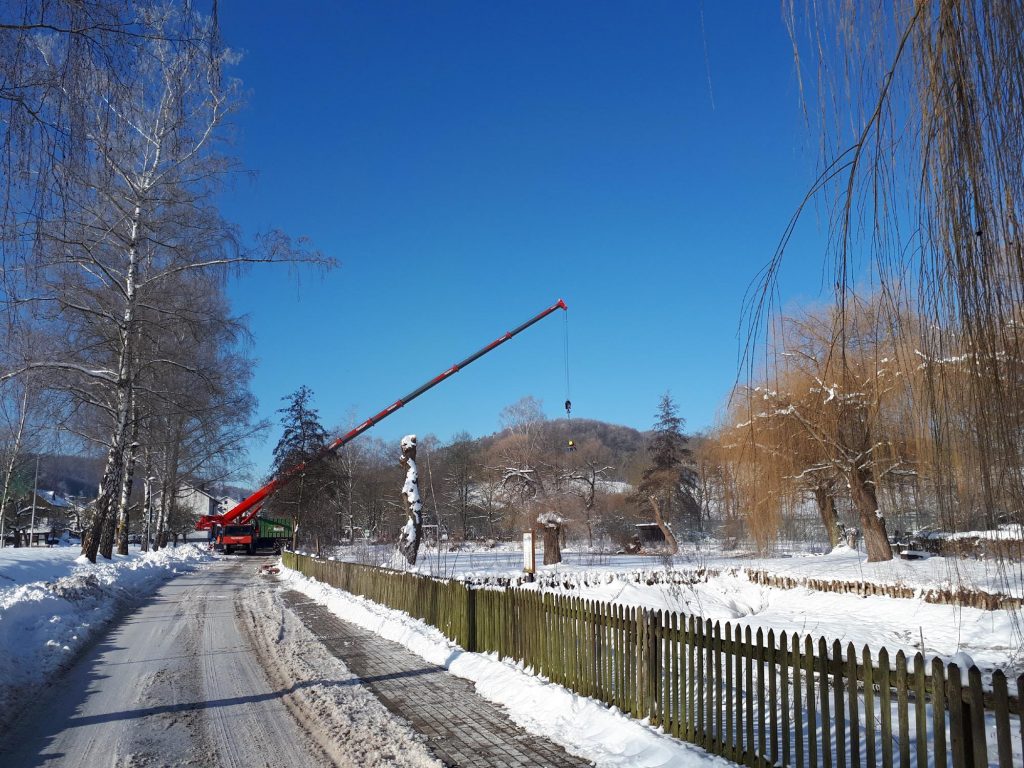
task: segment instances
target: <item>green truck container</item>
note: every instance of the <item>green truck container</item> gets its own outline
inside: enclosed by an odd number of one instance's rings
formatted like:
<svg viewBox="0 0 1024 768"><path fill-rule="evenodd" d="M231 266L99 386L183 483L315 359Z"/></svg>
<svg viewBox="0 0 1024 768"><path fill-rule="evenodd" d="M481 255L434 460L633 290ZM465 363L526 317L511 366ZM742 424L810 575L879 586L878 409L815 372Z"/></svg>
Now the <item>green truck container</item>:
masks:
<svg viewBox="0 0 1024 768"><path fill-rule="evenodd" d="M258 517L257 522L258 527L257 534L257 538L261 540L267 539L282 540L290 541L292 536L292 522L288 519Z"/></svg>

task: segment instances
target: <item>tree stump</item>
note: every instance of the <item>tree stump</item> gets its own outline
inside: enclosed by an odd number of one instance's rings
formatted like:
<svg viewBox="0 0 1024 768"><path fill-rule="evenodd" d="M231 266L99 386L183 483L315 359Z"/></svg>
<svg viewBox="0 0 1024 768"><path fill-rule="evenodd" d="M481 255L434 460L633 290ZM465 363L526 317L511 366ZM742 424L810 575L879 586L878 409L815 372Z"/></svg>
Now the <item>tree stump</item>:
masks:
<svg viewBox="0 0 1024 768"><path fill-rule="evenodd" d="M561 536L564 520L554 512L548 512L541 514L536 521L542 526L544 546L544 565L556 564L562 562L561 551Z"/></svg>
<svg viewBox="0 0 1024 768"><path fill-rule="evenodd" d="M408 518L401 531L397 545L398 550L405 558L410 565L415 565L422 534L422 506L418 483L418 471L415 458L417 445L415 435L406 435L401 442L401 463L407 470L405 482L402 489L403 501Z"/></svg>

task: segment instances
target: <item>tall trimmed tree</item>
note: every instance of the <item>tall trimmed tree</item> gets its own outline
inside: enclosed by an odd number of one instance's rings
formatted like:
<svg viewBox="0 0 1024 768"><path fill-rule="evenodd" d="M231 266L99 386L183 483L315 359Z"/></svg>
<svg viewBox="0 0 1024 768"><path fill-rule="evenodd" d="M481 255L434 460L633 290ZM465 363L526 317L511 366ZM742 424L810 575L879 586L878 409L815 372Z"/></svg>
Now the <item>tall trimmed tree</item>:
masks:
<svg viewBox="0 0 1024 768"><path fill-rule="evenodd" d="M328 436L312 403L314 392L304 385L283 399L288 404L277 411L281 415L282 435L274 449L271 475L277 476L314 457L327 444ZM299 523L310 522L319 530L316 520L324 509L327 497L336 486L333 466L328 459L313 463L303 471L299 478L274 494L271 504L275 514L287 515L293 522L293 547L296 542Z"/></svg>
<svg viewBox="0 0 1024 768"><path fill-rule="evenodd" d="M696 486L696 477L692 454L683 431L685 424L670 393L666 392L661 398L655 416L656 420L648 449L650 463L644 471L637 492L637 500L643 508L649 505L671 544L673 538L661 522L674 518L684 518L690 528L699 529L701 521L700 509L694 498L693 492Z"/></svg>

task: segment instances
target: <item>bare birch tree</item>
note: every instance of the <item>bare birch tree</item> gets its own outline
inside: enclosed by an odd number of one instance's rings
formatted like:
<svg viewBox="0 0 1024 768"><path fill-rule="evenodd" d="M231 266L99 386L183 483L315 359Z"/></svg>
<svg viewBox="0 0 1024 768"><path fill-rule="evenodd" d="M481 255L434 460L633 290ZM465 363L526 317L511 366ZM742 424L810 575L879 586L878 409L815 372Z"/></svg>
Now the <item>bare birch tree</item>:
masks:
<svg viewBox="0 0 1024 768"><path fill-rule="evenodd" d="M145 356L144 341L166 323L165 298L190 274L219 285L232 267L259 262L320 259L278 232L259 239L256 249L243 248L212 202L221 182L235 165L220 152L220 136L225 119L238 104L237 83L223 79L222 68L233 60L233 53L219 47L216 26L187 6L132 4L119 30L129 28L133 34L109 56L89 57L79 50L83 40L79 34L50 34L27 59L39 73L73 71L77 83L68 105L40 102L46 112L65 106L73 117L74 151L52 152L47 159L52 185L43 191L49 204L38 207L23 227L31 233L32 255L22 265L34 278L16 283L18 301L47 307L50 321L63 328L62 343L45 355L31 354L0 376L0 380L38 369L63 371L71 386L105 409L109 426L106 463L101 479L94 522L83 542L83 553L93 561L99 549L107 557L119 503L130 491L137 421L133 404L146 371L182 370L197 377L202 373L186 360Z"/></svg>

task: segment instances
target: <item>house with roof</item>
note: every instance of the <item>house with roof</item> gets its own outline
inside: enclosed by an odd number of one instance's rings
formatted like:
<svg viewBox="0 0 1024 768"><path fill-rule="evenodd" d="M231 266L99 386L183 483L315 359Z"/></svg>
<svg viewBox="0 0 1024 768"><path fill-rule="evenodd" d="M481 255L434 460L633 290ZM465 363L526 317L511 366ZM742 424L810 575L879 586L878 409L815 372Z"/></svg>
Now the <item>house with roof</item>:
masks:
<svg viewBox="0 0 1024 768"><path fill-rule="evenodd" d="M82 515L86 507L85 500L64 496L55 491L39 489L33 498L31 492L27 497L17 500L13 514L8 513L5 523L4 542L5 546L18 545L44 545L53 543L62 538L68 539L73 536L80 536Z"/></svg>

